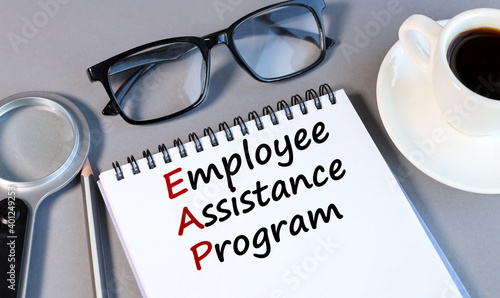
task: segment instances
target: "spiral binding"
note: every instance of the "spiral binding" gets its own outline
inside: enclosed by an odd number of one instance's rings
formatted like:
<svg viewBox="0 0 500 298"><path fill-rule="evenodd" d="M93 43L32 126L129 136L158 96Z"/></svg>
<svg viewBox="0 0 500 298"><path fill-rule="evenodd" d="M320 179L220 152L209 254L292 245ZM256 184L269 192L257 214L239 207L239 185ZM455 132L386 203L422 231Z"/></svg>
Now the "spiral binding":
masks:
<svg viewBox="0 0 500 298"><path fill-rule="evenodd" d="M327 84L322 84L319 88L319 93L312 89L305 91L305 100L298 94L291 96L291 105L284 100L277 101L277 111L284 110L288 120L292 120L294 117L291 106L298 105L302 114L307 114L308 110L304 101L313 100L316 108L321 110L323 104L320 99L321 96L328 95L331 104L335 104L336 100L335 95L331 87ZM189 142L193 143L195 148L196 152L201 152L205 149L200 139L195 132L188 134ZM226 121L219 124L219 131L224 133L228 142L234 141L234 134ZM278 125L279 121L275 112L271 106L265 106L262 112L262 116L269 116L273 125ZM212 147L220 145L217 136L210 126L203 130L204 136L208 136ZM247 125L242 116L236 116L233 121L235 127L239 125L242 135L250 134ZM255 110L248 113L248 121L254 121L258 130L264 129L264 125L259 115ZM162 154L164 163L169 163L173 160L165 143L158 146L158 151ZM177 147L181 158L188 156L186 148L181 139L177 138L173 142L174 147ZM154 169L156 165L155 161L149 149L143 150L143 156L146 160L149 169ZM134 156L127 157L127 161L131 166L132 175L140 174L141 170ZM124 179L124 173L119 163L116 160L112 165L118 181Z"/></svg>
<svg viewBox="0 0 500 298"><path fill-rule="evenodd" d="M274 111L271 106L267 105L269 106L264 107L263 110L263 116L269 115L272 123L274 125L280 124L279 123L278 119Z"/></svg>
<svg viewBox="0 0 500 298"><path fill-rule="evenodd" d="M215 147L219 145L218 140L216 136L211 127L209 127L204 129L204 136L209 136L212 147Z"/></svg>
<svg viewBox="0 0 500 298"><path fill-rule="evenodd" d="M143 157L147 159L147 161L149 169L152 169L156 167L156 165L151 153L149 149L148 149L144 151L143 152Z"/></svg>

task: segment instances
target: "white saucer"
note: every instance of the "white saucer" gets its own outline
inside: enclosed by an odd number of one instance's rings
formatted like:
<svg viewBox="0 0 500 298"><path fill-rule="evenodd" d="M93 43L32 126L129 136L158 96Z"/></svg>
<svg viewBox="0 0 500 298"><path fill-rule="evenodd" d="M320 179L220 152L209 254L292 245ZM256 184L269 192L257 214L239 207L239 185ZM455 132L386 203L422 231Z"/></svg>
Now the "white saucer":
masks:
<svg viewBox="0 0 500 298"><path fill-rule="evenodd" d="M412 64L402 49L401 45L398 41L391 49L386 56L379 71L377 85L377 100L379 112L383 123L390 137L396 146L406 158L420 170L438 181L455 188L476 193L500 194L500 135L477 137L466 135L454 129L443 117L436 104L431 87Z"/></svg>

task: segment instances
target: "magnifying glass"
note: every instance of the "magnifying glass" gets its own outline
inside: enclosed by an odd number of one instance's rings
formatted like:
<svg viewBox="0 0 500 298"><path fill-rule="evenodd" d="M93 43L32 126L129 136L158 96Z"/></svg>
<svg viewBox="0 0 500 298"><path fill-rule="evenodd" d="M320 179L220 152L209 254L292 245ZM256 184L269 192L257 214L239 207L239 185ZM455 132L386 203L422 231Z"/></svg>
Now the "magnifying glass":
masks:
<svg viewBox="0 0 500 298"><path fill-rule="evenodd" d="M62 188L78 174L89 152L90 136L88 125L81 111L66 98L49 92L25 92L8 97L0 102L0 297L25 297L27 288L27 280L35 215L40 204L47 196Z"/></svg>

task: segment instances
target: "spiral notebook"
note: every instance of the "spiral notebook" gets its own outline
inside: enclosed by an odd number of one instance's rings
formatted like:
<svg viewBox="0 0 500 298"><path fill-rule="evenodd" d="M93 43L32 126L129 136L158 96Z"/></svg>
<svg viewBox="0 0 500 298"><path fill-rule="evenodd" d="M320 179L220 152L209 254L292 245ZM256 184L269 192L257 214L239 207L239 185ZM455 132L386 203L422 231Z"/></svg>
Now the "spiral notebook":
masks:
<svg viewBox="0 0 500 298"><path fill-rule="evenodd" d="M300 96L293 96L291 103L280 101L276 109L267 106L261 115L251 111L247 122L237 116L233 127L223 122L215 133L211 128L205 129L203 138L190 133L187 143L177 139L171 148L160 144L158 154L145 149L143 158L128 157L128 162L113 163L113 168L100 174L100 185L106 204L142 293L146 297L447 297L469 296L466 291L389 169L343 90L332 92L328 85L322 85L319 92L309 90L303 101Z"/></svg>

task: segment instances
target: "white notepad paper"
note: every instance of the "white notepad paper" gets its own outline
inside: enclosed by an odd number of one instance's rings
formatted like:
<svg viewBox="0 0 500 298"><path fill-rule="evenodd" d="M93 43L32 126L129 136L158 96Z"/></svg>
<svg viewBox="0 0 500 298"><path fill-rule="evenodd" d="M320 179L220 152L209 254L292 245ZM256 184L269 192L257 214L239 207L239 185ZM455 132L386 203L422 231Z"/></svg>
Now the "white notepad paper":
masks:
<svg viewBox="0 0 500 298"><path fill-rule="evenodd" d="M100 185L106 204L143 295L147 297L449 297L468 296L466 291L389 169L343 90L321 96L268 114L211 135L188 142L138 160L136 166L133 161L100 174Z"/></svg>

